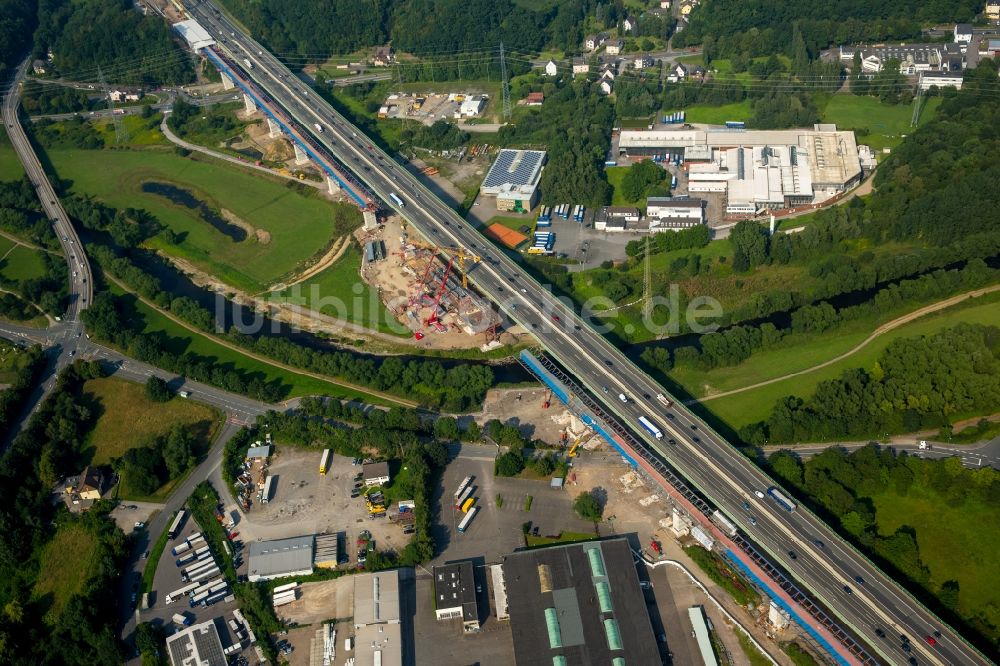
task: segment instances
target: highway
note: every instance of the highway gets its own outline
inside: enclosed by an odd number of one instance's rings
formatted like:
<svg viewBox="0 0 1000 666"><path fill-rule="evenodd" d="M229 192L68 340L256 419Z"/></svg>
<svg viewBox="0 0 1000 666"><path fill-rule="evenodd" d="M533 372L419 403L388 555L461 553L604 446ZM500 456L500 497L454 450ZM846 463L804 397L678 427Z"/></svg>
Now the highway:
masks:
<svg viewBox="0 0 1000 666"><path fill-rule="evenodd" d="M757 497L774 483L738 451L682 405L667 410L654 396L664 391L568 306L556 298L378 148L209 2L185 2L190 12L218 42L217 48L237 64L248 58L255 67L242 71L295 121L297 130L338 158L384 202L394 193L405 203L395 209L434 244L469 248L484 259L469 270L469 279L505 313L535 335L544 347L601 401L700 492L740 525L741 529L887 662L927 664L985 664L989 662L811 513L801 508L789 513L770 500ZM667 435L662 442L636 427L639 415L651 417Z"/></svg>
<svg viewBox="0 0 1000 666"><path fill-rule="evenodd" d="M26 415L35 411L55 384L55 377L61 369L71 362L83 332L83 326L79 319L80 312L88 306L92 297L92 276L90 266L83 247L48 178L21 124L19 116L20 92L30 61L30 57L22 62L7 89L2 104L3 121L8 135L18 157L35 188L45 214L52 222L54 232L59 240L69 268L69 300L68 309L61 318L65 322L56 333L58 337L58 352L54 363L49 366L50 372L41 384L41 389L32 393L22 417L7 435L12 439Z"/></svg>

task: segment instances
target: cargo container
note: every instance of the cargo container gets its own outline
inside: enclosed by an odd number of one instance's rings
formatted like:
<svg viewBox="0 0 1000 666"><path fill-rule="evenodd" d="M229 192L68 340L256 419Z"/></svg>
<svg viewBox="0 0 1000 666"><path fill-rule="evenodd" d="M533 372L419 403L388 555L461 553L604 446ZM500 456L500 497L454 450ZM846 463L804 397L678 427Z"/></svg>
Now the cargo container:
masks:
<svg viewBox="0 0 1000 666"><path fill-rule="evenodd" d="M267 504L270 500L273 484L274 475L269 475L266 481L262 492L261 501L263 504Z"/></svg>
<svg viewBox="0 0 1000 666"><path fill-rule="evenodd" d="M205 599L209 596L208 591L204 591L192 597L189 602L190 607L194 607L201 603Z"/></svg>
<svg viewBox="0 0 1000 666"><path fill-rule="evenodd" d="M192 548L196 547L199 544L204 544L206 541L204 535L199 533L195 536L189 537L187 541Z"/></svg>
<svg viewBox="0 0 1000 666"><path fill-rule="evenodd" d="M175 539L186 514L183 509L178 511L168 530L168 539Z"/></svg>
<svg viewBox="0 0 1000 666"><path fill-rule="evenodd" d="M183 555L175 561L176 566L180 567L191 562L195 560L196 556L192 551Z"/></svg>
<svg viewBox="0 0 1000 666"><path fill-rule="evenodd" d="M741 121L726 121L724 126L728 129L745 129L745 122Z"/></svg>
<svg viewBox="0 0 1000 666"><path fill-rule="evenodd" d="M710 517L711 521L721 530L730 537L735 536L737 532L737 527L720 511L716 510Z"/></svg>
<svg viewBox="0 0 1000 666"><path fill-rule="evenodd" d="M470 511L468 512L460 523L458 527L458 533L464 533L467 529L471 523L474 517L478 511L478 507L472 507Z"/></svg>
<svg viewBox="0 0 1000 666"><path fill-rule="evenodd" d="M325 449L322 455L319 470L320 475L326 475L331 454L331 449Z"/></svg>
<svg viewBox="0 0 1000 666"><path fill-rule="evenodd" d="M191 625L191 620L184 615L180 614L174 614L172 617L174 623L180 626L184 626L185 627Z"/></svg>
<svg viewBox="0 0 1000 666"><path fill-rule="evenodd" d="M213 568L197 574L189 579L193 582L204 581L214 576L219 574L219 567L213 567Z"/></svg>
<svg viewBox="0 0 1000 666"><path fill-rule="evenodd" d="M196 555L201 555L202 553L209 552L211 548L207 545L199 547L195 551Z"/></svg>
<svg viewBox="0 0 1000 666"><path fill-rule="evenodd" d="M177 556L181 554L190 549L190 544L185 542L180 544L172 549L172 555Z"/></svg>
<svg viewBox="0 0 1000 666"><path fill-rule="evenodd" d="M226 592L222 591L211 595L202 601L201 604L202 606L207 607L212 605L220 601L226 596Z"/></svg>
<svg viewBox="0 0 1000 666"><path fill-rule="evenodd" d="M295 589L299 586L297 582L291 582L293 583L284 584L280 586L275 587L272 592L273 595L277 595Z"/></svg>
<svg viewBox="0 0 1000 666"><path fill-rule="evenodd" d="M167 594L165 599L165 603L169 604L190 593L199 587L199 583L193 583Z"/></svg>
<svg viewBox="0 0 1000 666"><path fill-rule="evenodd" d="M462 511L466 513L472 508L476 501L474 497L470 497L466 499L462 506Z"/></svg>

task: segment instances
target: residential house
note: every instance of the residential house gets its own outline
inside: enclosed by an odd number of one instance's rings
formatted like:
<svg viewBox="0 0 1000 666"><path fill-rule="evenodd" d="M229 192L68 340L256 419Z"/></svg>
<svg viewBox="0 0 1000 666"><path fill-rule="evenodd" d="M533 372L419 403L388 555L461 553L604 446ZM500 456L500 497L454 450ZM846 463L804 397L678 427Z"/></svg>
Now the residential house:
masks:
<svg viewBox="0 0 1000 666"><path fill-rule="evenodd" d="M610 63L604 63L601 68L599 75L599 80L607 80L613 83L616 77L615 67Z"/></svg>
<svg viewBox="0 0 1000 666"><path fill-rule="evenodd" d="M686 19L690 14L694 7L694 3L683 3L680 8L680 12L682 17Z"/></svg>
<svg viewBox="0 0 1000 666"><path fill-rule="evenodd" d="M954 28L954 42L960 44L967 44L971 42L973 38L973 30L971 24L956 24Z"/></svg>
<svg viewBox="0 0 1000 666"><path fill-rule="evenodd" d="M1000 22L1000 0L987 0L984 11L984 15L987 20L995 22Z"/></svg>
<svg viewBox="0 0 1000 666"><path fill-rule="evenodd" d="M372 59L373 66L384 67L394 64L395 58L394 50L391 46L388 45L384 46L380 46L375 48Z"/></svg>
<svg viewBox="0 0 1000 666"><path fill-rule="evenodd" d="M690 70L690 75L695 78L699 79L703 79L707 73L706 69L700 65L696 65L695 67Z"/></svg>
<svg viewBox="0 0 1000 666"><path fill-rule="evenodd" d="M112 102L121 102L138 101L142 98L139 92L123 90L111 90L108 94Z"/></svg>
<svg viewBox="0 0 1000 666"><path fill-rule="evenodd" d="M979 56L982 58L988 57L993 58L1000 58L1000 39L984 39L980 42L979 51Z"/></svg>
<svg viewBox="0 0 1000 666"><path fill-rule="evenodd" d="M594 51L601 47L607 40L607 35L604 33L599 33L586 36L584 42L584 46L586 50Z"/></svg>
<svg viewBox="0 0 1000 666"><path fill-rule="evenodd" d="M39 59L35 59L32 63L32 69L34 74L39 75L43 75L47 73L48 67L47 63L44 61Z"/></svg>
<svg viewBox="0 0 1000 666"><path fill-rule="evenodd" d="M526 101L526 106L541 106L544 101L544 94L541 92L532 92L527 94Z"/></svg>
<svg viewBox="0 0 1000 666"><path fill-rule="evenodd" d="M585 74L589 73L589 64L587 60L583 58L575 58L573 61L572 70L574 75L581 74Z"/></svg>
<svg viewBox="0 0 1000 666"><path fill-rule="evenodd" d="M613 90L613 80L605 78L601 78L598 83L599 92L604 95L610 95Z"/></svg>
<svg viewBox="0 0 1000 666"><path fill-rule="evenodd" d="M676 63L672 69L668 72L667 80L672 83L676 83L684 80L688 75L689 71L686 65L682 63Z"/></svg>
<svg viewBox="0 0 1000 666"><path fill-rule="evenodd" d="M659 3L659 8L665 10L669 10L671 7L671 0L660 0Z"/></svg>
<svg viewBox="0 0 1000 666"><path fill-rule="evenodd" d="M635 30L638 26L638 21L635 17L629 16L622 21L622 30L627 33Z"/></svg>
<svg viewBox="0 0 1000 666"><path fill-rule="evenodd" d="M555 61L550 59L545 65L544 69L547 76L556 76L558 73L558 66Z"/></svg>
<svg viewBox="0 0 1000 666"><path fill-rule="evenodd" d="M633 64L634 68L639 70L651 67L653 67L655 63L654 59L648 55L640 55L635 57Z"/></svg>
<svg viewBox="0 0 1000 666"><path fill-rule="evenodd" d="M66 480L66 484L65 493L72 495L77 495L82 500L99 500L103 494L105 482L104 476L99 468L89 466L84 468L80 475L76 477L71 477Z"/></svg>
<svg viewBox="0 0 1000 666"><path fill-rule="evenodd" d="M624 40L619 38L606 42L606 46L605 49L607 54L612 55L619 55L624 47Z"/></svg>
<svg viewBox="0 0 1000 666"><path fill-rule="evenodd" d="M390 479L389 467L387 462L381 462L377 463L368 463L363 465L363 478L366 486L380 486L389 483Z"/></svg>

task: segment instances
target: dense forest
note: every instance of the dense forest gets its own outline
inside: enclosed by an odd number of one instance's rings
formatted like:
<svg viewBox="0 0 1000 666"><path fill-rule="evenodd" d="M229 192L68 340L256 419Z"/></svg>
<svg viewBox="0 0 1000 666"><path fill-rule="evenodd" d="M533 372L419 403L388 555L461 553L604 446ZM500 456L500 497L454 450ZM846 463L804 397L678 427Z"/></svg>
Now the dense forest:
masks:
<svg viewBox="0 0 1000 666"><path fill-rule="evenodd" d="M89 513L73 516L51 501L51 488L70 470L80 470L82 449L91 414L79 401L82 382L101 373L98 365L79 362L60 374L55 388L0 460L0 523L5 537L0 543L0 644L6 662L61 665L116 665L123 662L115 626L119 570L127 554L126 537L106 515L111 507L100 502ZM89 545L86 567L80 566L78 584L61 590L60 607L54 608L54 594L33 595L42 575L56 576L61 580L73 580L65 571L42 570L42 566L78 566L72 559L45 557L46 547L59 535L70 531L80 552Z"/></svg>
<svg viewBox="0 0 1000 666"><path fill-rule="evenodd" d="M42 58L51 48L58 73L67 78L86 81L97 81L99 68L109 82L148 86L184 84L194 80L193 60L162 18L154 14L146 16L137 11L132 0L39 0L38 27L34 36L34 54Z"/></svg>
<svg viewBox="0 0 1000 666"><path fill-rule="evenodd" d="M18 61L28 52L31 44L30 38L35 26L37 18L35 0L0 0L0 82L6 83Z"/></svg>
<svg viewBox="0 0 1000 666"><path fill-rule="evenodd" d="M1000 501L1000 474L989 466L974 470L963 468L959 457L936 460L922 459L871 444L848 454L844 449L833 447L803 463L793 451L779 451L769 456L769 466L776 477L807 498L812 507L847 534L872 557L918 586L917 592L941 616L971 639L976 631L984 640L977 642L988 651L994 650L1000 633L1000 610L995 603L978 603L970 597L984 598L960 584L959 577L968 582L984 565L983 541L974 532L985 528L974 520L952 526L947 523L960 512L974 511L986 526L995 523L995 509ZM886 520L879 520L883 505L906 516L901 526L885 529ZM942 540L931 535L941 524L955 540L953 552L940 552ZM923 559L933 555L939 567L946 561L948 566L932 572ZM940 518L936 506L947 507L949 518ZM967 541L974 547L964 551L961 544Z"/></svg>
<svg viewBox="0 0 1000 666"><path fill-rule="evenodd" d="M970 21L982 7L980 0L848 0L830 3L819 0L762 0L751 3L741 0L708 0L692 13L689 26L674 39L673 46L678 47L700 44L708 51L724 57L739 53L749 56L767 55L785 52L790 46L789 36L794 29L800 30L811 53L829 45L911 38L919 35L922 23Z"/></svg>
<svg viewBox="0 0 1000 666"><path fill-rule="evenodd" d="M791 395L780 399L766 422L751 425L741 430L741 438L753 444L820 441L842 438L872 438L945 426L958 415L992 413L1000 409L1000 328L974 325L960 325L926 337L894 340L883 352L873 367L848 370L838 379L821 382L808 400Z"/></svg>

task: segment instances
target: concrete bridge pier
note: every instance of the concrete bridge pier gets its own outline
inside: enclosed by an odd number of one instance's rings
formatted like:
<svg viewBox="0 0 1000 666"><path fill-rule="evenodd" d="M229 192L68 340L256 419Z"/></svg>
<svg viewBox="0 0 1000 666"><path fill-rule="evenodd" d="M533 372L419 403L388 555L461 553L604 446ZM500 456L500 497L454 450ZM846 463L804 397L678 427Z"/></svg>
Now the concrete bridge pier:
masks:
<svg viewBox="0 0 1000 666"><path fill-rule="evenodd" d="M244 101L245 109L247 113L253 113L257 111L257 106L253 100L249 95L244 95Z"/></svg>
<svg viewBox="0 0 1000 666"><path fill-rule="evenodd" d="M300 165L307 163L309 160L308 156L304 150L296 143L294 143L295 159L295 164Z"/></svg>
<svg viewBox="0 0 1000 666"><path fill-rule="evenodd" d="M281 128L279 124L272 118L268 117L267 121L269 129L269 138L276 138L280 136L281 132Z"/></svg>
<svg viewBox="0 0 1000 666"><path fill-rule="evenodd" d="M223 84L224 90L231 90L236 87L234 82L226 73L221 73L221 79Z"/></svg>
<svg viewBox="0 0 1000 666"><path fill-rule="evenodd" d="M339 183L333 178L327 175L326 181L327 179L328 190L330 194L335 194L341 189Z"/></svg>

